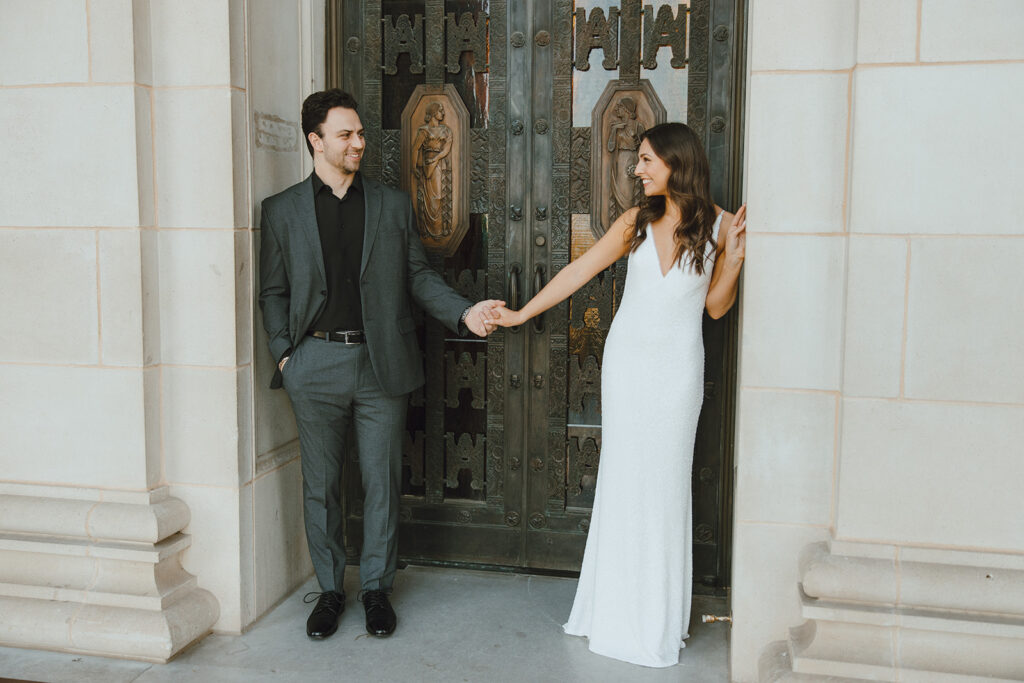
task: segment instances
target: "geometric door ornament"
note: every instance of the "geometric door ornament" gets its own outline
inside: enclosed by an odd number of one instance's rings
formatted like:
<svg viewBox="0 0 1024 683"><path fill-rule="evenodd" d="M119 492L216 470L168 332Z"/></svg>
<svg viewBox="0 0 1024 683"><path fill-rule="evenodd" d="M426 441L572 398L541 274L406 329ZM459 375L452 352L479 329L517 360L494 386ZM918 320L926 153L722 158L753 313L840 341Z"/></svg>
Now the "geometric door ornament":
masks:
<svg viewBox="0 0 1024 683"><path fill-rule="evenodd" d="M666 110L647 79L632 84L619 80L609 82L592 112L591 136L591 229L596 237L600 238L620 215L639 202L643 195L642 185L634 174L641 133L657 124L665 122L667 115Z"/></svg>
<svg viewBox="0 0 1024 683"><path fill-rule="evenodd" d="M448 83L442 86L420 84L415 88L402 113L401 128L402 188L411 195L422 242L428 250L450 256L456 252L469 227L471 150L469 113L454 86Z"/></svg>

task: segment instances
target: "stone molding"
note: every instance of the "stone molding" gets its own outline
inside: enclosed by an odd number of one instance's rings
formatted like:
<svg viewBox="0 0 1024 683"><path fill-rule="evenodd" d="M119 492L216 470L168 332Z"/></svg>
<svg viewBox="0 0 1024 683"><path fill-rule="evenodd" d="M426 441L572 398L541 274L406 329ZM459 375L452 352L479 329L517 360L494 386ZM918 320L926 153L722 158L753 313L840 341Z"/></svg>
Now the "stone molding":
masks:
<svg viewBox="0 0 1024 683"><path fill-rule="evenodd" d="M104 500L105 491L99 491L95 499L68 499L26 494L36 493L30 489L11 494L0 488L0 532L62 536L95 540L104 539L148 543L155 543L184 528L190 522L190 514L186 505L178 499L169 497L166 486L154 491L117 497L113 500Z"/></svg>
<svg viewBox="0 0 1024 683"><path fill-rule="evenodd" d="M191 545L191 537L181 532L191 519L185 503L168 495L167 487L141 492L3 484L0 488L0 645L39 648L165 662L191 643L208 633L220 614L215 596L197 586L196 578L181 567L180 554Z"/></svg>
<svg viewBox="0 0 1024 683"><path fill-rule="evenodd" d="M766 648L759 663L760 681L845 680L923 681L1021 680L1024 675L1024 556L1019 555L831 541L812 544L800 555L800 599L805 623L791 630L787 643L773 643Z"/></svg>

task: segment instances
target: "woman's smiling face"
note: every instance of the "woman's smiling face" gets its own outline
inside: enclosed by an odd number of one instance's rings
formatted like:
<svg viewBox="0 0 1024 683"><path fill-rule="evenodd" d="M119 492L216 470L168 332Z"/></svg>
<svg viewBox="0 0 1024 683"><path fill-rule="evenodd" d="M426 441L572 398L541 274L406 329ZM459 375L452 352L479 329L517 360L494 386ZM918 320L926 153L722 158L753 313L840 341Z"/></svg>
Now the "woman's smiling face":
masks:
<svg viewBox="0 0 1024 683"><path fill-rule="evenodd" d="M661 195L667 194L667 186L671 171L670 167L659 157L653 151L649 142L645 139L640 145L638 152L638 160L635 170L635 175L641 179L646 196Z"/></svg>

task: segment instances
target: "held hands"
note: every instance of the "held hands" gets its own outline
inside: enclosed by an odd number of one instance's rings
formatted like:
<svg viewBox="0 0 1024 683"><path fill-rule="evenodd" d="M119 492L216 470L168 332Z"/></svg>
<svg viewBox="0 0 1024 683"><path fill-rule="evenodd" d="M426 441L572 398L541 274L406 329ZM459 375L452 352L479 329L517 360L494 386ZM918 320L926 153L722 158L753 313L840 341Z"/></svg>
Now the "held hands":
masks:
<svg viewBox="0 0 1024 683"><path fill-rule="evenodd" d="M521 311L512 311L503 305L490 310L490 318L486 321L493 326L508 327L514 327L523 324L525 321Z"/></svg>
<svg viewBox="0 0 1024 683"><path fill-rule="evenodd" d="M504 308L506 302L498 300L485 300L477 303L472 307L466 317L464 323L469 330L480 337L485 337L496 329L496 325L491 323L490 319L494 317L493 311L499 309Z"/></svg>
<svg viewBox="0 0 1024 683"><path fill-rule="evenodd" d="M739 268L743 263L745 256L746 206L744 203L736 213L727 233L725 247L725 252L726 262L730 267Z"/></svg>

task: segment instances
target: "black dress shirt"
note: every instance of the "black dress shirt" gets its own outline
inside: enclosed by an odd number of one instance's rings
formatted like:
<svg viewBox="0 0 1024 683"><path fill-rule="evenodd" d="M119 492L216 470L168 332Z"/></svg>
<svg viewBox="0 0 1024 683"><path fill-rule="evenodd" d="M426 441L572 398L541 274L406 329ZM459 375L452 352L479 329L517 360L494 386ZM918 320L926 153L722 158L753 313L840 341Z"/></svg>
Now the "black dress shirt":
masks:
<svg viewBox="0 0 1024 683"><path fill-rule="evenodd" d="M340 199L334 195L331 187L325 184L314 171L312 178L316 214L323 255L327 286L326 293L327 299L325 308L313 322L311 329L322 331L361 330L363 326L359 284L364 232L365 202L361 174L356 174L344 197Z"/></svg>

